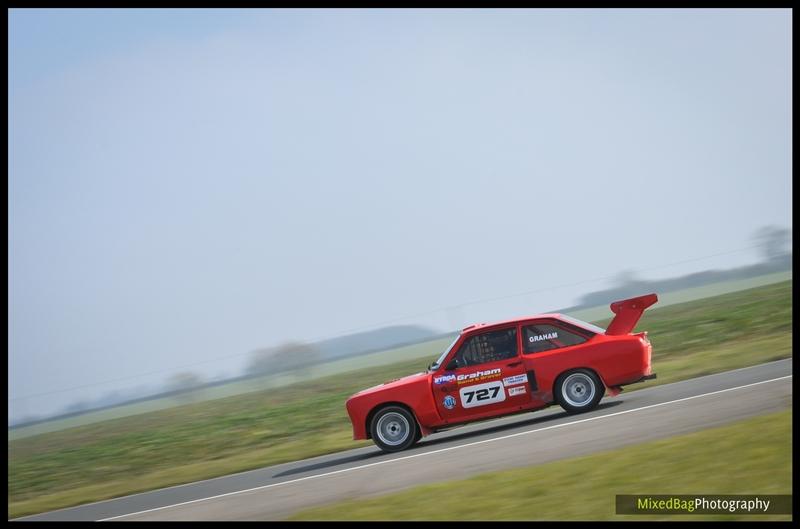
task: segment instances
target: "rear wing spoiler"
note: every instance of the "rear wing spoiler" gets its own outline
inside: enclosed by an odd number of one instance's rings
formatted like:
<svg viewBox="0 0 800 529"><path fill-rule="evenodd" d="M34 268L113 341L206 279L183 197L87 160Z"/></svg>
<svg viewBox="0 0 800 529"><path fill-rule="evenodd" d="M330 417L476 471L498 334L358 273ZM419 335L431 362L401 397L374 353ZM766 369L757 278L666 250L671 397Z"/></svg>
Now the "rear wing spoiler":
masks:
<svg viewBox="0 0 800 529"><path fill-rule="evenodd" d="M610 323L605 333L607 335L621 335L630 333L632 331L646 309L656 303L658 300L656 293L651 294L614 302L610 306L612 312L616 315Z"/></svg>

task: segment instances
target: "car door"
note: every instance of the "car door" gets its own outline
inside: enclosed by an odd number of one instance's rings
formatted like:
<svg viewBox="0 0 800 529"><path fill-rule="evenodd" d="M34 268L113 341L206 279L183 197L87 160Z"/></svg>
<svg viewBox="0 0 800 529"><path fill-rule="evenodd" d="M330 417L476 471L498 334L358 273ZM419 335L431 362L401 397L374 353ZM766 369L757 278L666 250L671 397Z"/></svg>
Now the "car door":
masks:
<svg viewBox="0 0 800 529"><path fill-rule="evenodd" d="M465 337L456 351L431 378L433 392L440 416L448 422L459 422L517 411L528 407L530 400L530 391L524 366L520 353L520 346L517 325L504 328L479 332Z"/></svg>
<svg viewBox="0 0 800 529"><path fill-rule="evenodd" d="M551 319L543 319L526 322L521 325L522 356L531 386L533 404L544 404L553 401L553 385L558 374L571 367L579 367L584 364L586 360L580 346L593 336L591 331L582 329Z"/></svg>

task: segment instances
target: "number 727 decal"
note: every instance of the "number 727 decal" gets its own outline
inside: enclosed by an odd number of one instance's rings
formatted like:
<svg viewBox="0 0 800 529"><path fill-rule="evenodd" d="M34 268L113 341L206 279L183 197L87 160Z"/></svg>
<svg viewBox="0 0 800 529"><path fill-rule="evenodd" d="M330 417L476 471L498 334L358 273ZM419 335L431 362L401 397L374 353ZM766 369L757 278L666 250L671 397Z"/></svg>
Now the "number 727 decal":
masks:
<svg viewBox="0 0 800 529"><path fill-rule="evenodd" d="M460 388L459 392L461 403L464 408L470 408L504 401L507 398L501 381L487 383L468 386Z"/></svg>

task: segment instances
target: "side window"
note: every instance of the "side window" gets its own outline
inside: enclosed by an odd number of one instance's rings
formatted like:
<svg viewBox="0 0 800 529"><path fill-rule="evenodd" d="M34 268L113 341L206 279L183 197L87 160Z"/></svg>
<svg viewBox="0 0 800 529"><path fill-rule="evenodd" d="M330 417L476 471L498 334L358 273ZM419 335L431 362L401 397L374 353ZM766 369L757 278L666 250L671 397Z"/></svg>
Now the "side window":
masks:
<svg viewBox="0 0 800 529"><path fill-rule="evenodd" d="M458 367L462 368L516 357L518 352L516 332L516 328L483 333L468 339L460 348L456 356Z"/></svg>
<svg viewBox="0 0 800 529"><path fill-rule="evenodd" d="M527 325L523 330L524 352L526 354L536 353L579 344L584 342L588 339L579 334L568 331L561 327L548 324Z"/></svg>

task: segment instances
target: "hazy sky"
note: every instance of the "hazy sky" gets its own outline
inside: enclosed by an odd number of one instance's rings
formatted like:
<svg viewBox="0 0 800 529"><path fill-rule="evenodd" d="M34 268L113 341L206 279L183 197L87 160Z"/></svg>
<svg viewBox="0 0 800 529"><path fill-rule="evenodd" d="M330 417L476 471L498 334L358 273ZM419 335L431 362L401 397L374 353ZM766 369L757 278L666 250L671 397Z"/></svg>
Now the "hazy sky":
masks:
<svg viewBox="0 0 800 529"><path fill-rule="evenodd" d="M608 286L604 280L564 289L551 287L748 247L753 230L768 223L791 227L791 15L788 10L296 11L15 10L9 16L9 400L11 415L56 411L75 400L142 383L159 384L182 365L210 361L191 369L206 376L238 374L250 350L290 339L313 340L421 313L395 322L427 324L440 330L570 305L583 293ZM657 277L755 262L755 252L745 251L642 274ZM439 308L549 287L540 293L446 311ZM23 399L28 396L84 385L84 389ZM152 372L149 376L98 385L91 384Z"/></svg>

